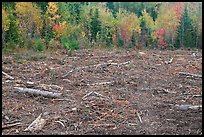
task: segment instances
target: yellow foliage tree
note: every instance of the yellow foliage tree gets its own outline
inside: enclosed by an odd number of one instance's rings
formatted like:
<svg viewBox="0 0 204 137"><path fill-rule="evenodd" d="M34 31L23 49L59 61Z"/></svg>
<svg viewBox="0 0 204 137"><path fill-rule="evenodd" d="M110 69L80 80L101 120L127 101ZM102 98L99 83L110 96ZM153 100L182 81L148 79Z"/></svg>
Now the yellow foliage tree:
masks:
<svg viewBox="0 0 204 137"><path fill-rule="evenodd" d="M135 32L139 34L141 33L140 20L137 16L136 14L131 13L121 10L120 10L117 16L118 20L118 28L122 39L125 43L130 41L131 37L134 31Z"/></svg>
<svg viewBox="0 0 204 137"><path fill-rule="evenodd" d="M50 15L48 17L49 19L51 24L50 25L52 26L56 24L56 20L61 17L60 16L60 15L57 14L58 9L57 2L48 2L48 6L46 14Z"/></svg>
<svg viewBox="0 0 204 137"><path fill-rule="evenodd" d="M19 24L20 32L23 36L25 39L25 35L26 36L34 37L32 36L36 33L41 34L41 33L43 26L43 21L41 15L41 10L35 3L29 2L16 2L15 8L16 12L15 10L17 17L18 22L19 20Z"/></svg>
<svg viewBox="0 0 204 137"><path fill-rule="evenodd" d="M8 31L9 29L10 24L10 20L8 16L8 14L4 9L3 7L2 10L2 27L4 31Z"/></svg>
<svg viewBox="0 0 204 137"><path fill-rule="evenodd" d="M152 30L153 32L155 28L155 24L153 19L150 15L146 10L145 8L142 12L142 16L143 15L141 19L145 21L147 28Z"/></svg>

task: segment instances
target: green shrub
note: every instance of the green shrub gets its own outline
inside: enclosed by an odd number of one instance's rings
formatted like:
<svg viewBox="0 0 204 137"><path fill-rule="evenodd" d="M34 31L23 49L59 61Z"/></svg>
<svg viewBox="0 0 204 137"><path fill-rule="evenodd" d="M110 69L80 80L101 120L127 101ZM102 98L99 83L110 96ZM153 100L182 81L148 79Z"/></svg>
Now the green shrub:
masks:
<svg viewBox="0 0 204 137"><path fill-rule="evenodd" d="M2 50L4 52L13 52L16 46L16 43L13 41L11 40L6 43L5 44L5 45Z"/></svg>
<svg viewBox="0 0 204 137"><path fill-rule="evenodd" d="M43 42L42 44L41 39L36 39L34 43L34 50L39 51L43 51Z"/></svg>
<svg viewBox="0 0 204 137"><path fill-rule="evenodd" d="M79 49L79 46L77 41L70 38L64 37L62 39L61 37L61 42L66 50L74 50Z"/></svg>
<svg viewBox="0 0 204 137"><path fill-rule="evenodd" d="M55 41L56 40L52 39L49 41L47 48L48 46L48 49L53 49L55 46Z"/></svg>

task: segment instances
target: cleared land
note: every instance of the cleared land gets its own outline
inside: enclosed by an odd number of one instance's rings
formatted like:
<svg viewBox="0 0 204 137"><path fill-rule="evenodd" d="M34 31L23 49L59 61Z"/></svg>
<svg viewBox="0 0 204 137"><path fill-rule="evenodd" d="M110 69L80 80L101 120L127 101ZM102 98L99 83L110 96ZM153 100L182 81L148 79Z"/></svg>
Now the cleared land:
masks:
<svg viewBox="0 0 204 137"><path fill-rule="evenodd" d="M2 134L85 134L145 134L202 134L202 51L180 50L170 51L148 50L138 51L116 50L110 51L98 49L86 49L76 51L70 56L64 54L34 53L19 53L7 55L3 53L2 60L2 125L3 127ZM40 130L24 131L41 113L42 126L37 125ZM16 87L35 89L30 93L22 93ZM53 92L58 95L56 98L50 97L50 93L44 92L45 91ZM36 93L35 88L40 91ZM39 92L45 93L41 96Z"/></svg>

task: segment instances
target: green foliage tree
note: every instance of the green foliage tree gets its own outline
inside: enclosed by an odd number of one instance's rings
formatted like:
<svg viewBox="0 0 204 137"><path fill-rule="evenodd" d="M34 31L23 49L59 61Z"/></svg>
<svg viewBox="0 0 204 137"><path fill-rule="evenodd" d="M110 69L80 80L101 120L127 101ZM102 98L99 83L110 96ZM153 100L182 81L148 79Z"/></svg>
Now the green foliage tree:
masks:
<svg viewBox="0 0 204 137"><path fill-rule="evenodd" d="M118 11L115 7L114 2L106 2L106 6L111 12L114 18L116 18L116 14Z"/></svg>
<svg viewBox="0 0 204 137"><path fill-rule="evenodd" d="M195 41L196 37L192 23L192 21L190 17L189 18L188 10L188 6L189 5L185 4L184 12L181 19L181 26L180 24L179 28L177 32L178 34L177 38L177 42L176 46L177 48L182 47L186 47L190 48L195 47Z"/></svg>
<svg viewBox="0 0 204 137"><path fill-rule="evenodd" d="M97 9L95 9L93 14L92 9L90 12L91 17L92 16L91 20L90 24L91 22L91 29L90 27L91 31L91 42L96 42L97 38L97 34L100 33L101 29L101 22L99 20L99 10Z"/></svg>

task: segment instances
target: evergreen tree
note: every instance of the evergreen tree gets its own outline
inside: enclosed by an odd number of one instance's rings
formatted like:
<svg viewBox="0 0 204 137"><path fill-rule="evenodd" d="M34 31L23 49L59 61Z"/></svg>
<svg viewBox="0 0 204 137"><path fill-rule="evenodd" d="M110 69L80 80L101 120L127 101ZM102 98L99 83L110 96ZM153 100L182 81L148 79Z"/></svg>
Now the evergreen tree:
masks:
<svg viewBox="0 0 204 137"><path fill-rule="evenodd" d="M42 14L45 14L46 10L47 10L48 2L36 2L37 6L39 6L41 8L42 12Z"/></svg>
<svg viewBox="0 0 204 137"><path fill-rule="evenodd" d="M119 11L117 10L116 9L113 2L106 2L106 6L109 10L110 8L110 12L111 11L114 18L116 18L116 13Z"/></svg>
<svg viewBox="0 0 204 137"><path fill-rule="evenodd" d="M187 3L186 5L185 3L185 7L184 12L181 19L181 25L180 25L178 30L177 32L178 34L176 43L175 47L177 48L184 47L194 47L195 45L195 35L196 37L192 23L192 21L189 16L188 13Z"/></svg>
<svg viewBox="0 0 204 137"><path fill-rule="evenodd" d="M101 28L101 24L98 18L99 18L99 10L97 9L95 9L94 15L93 15L91 23L91 42L95 41L96 43L96 39L97 33L100 33ZM91 9L90 14L92 14L92 10Z"/></svg>

